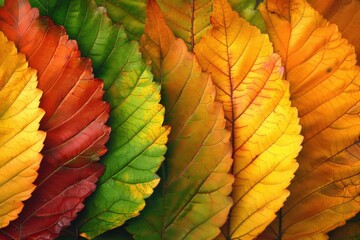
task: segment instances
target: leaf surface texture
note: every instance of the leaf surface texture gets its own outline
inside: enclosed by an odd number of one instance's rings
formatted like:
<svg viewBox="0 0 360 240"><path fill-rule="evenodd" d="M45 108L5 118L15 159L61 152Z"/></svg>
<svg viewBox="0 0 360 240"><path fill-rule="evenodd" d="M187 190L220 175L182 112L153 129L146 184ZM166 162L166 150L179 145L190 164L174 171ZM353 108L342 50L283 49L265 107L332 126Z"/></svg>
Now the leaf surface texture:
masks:
<svg viewBox="0 0 360 240"><path fill-rule="evenodd" d="M275 218L275 214L282 206L289 193L286 189L294 175L298 165L295 158L300 150L301 141L299 121L296 109L290 106L288 83L282 80L282 70L279 56L274 54L272 46L267 35L261 34L259 30L242 19L224 0L216 0L214 4L214 11L212 15L212 29L205 34L200 42L194 49L203 70L211 74L217 89L217 100L223 103L228 127L232 133L233 156L234 160L232 171L235 177L232 195L234 202L228 221L222 230L222 234L216 239L252 239L262 232L269 223Z"/></svg>
<svg viewBox="0 0 360 240"><path fill-rule="evenodd" d="M13 42L9 42L2 32L0 32L0 113L0 212L0 228L6 227L10 221L16 219L19 213L23 208L23 201L29 198L35 187L33 183L38 175L37 172L43 155L39 153L43 147L43 142L45 138L45 133L38 130L40 121L44 114L43 110L39 108L40 100L42 93L37 87L38 81L37 82L36 70L28 68L28 64L24 55L17 53L17 50Z"/></svg>
<svg viewBox="0 0 360 240"><path fill-rule="evenodd" d="M14 41L20 52L25 54L31 67L37 69L38 73L39 88L43 91L40 107L46 111L39 128L47 133L42 153L43 158L36 183L37 187L18 218L7 227L1 230L0 238L24 239L55 238L63 227L68 226L70 222L83 207L83 200L94 191L96 182L103 171L103 165L98 163L99 156L106 152L105 143L108 139L110 130L105 124L108 117L109 105L102 100L103 92L103 82L93 77L90 59L81 58L76 42L69 40L63 27L54 25L50 19L46 17L40 18L37 9L32 9L27 1L23 0L5 1L5 6L0 9L0 28L9 39Z"/></svg>
<svg viewBox="0 0 360 240"><path fill-rule="evenodd" d="M261 9L267 26L268 32L276 50L282 57L285 67L285 75L290 84L292 105L298 108L304 139L303 148L297 159L300 166L292 183L289 188L291 195L285 204L279 217L263 235L264 239L277 239L280 235L281 239L327 239L326 233L343 224L360 210L359 197L360 189L359 185L360 177L360 147L358 143L360 132L359 103L360 97L359 84L360 78L359 67L355 66L356 60L353 47L342 38L335 25L330 24L305 1L301 0L268 0L266 5L262 5Z"/></svg>
<svg viewBox="0 0 360 240"><path fill-rule="evenodd" d="M225 130L225 122L221 104L214 101L215 95L215 89L208 74L202 73L200 68L193 54L187 51L187 45L180 39L176 39L171 31L167 26L159 8L155 1L149 1L147 12L146 34L142 37L142 51L146 59L152 61L152 69L156 80L162 84L162 102L166 108L165 123L171 126L172 130L169 136L168 150L166 154L166 159L159 172L161 179L159 186L147 202L147 206L139 217L130 222L127 229L138 239L211 239L220 233L219 228L225 221L232 202L229 196L233 179L228 173L232 163L229 136L229 132Z"/></svg>

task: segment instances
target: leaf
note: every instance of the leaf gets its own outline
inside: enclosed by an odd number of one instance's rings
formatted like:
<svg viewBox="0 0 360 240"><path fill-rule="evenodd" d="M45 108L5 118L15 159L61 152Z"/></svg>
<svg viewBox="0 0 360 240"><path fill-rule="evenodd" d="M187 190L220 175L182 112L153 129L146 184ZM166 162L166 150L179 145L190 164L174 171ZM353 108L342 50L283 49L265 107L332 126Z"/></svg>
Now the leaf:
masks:
<svg viewBox="0 0 360 240"><path fill-rule="evenodd" d="M343 37L348 39L350 43L354 45L357 56L360 56L360 33L359 29L360 19L360 1L356 0L336 0L338 1L330 0L320 0L322 1L314 0L307 1L312 5L312 7L316 10L326 18L332 23L334 23L339 27L339 31L341 32Z"/></svg>
<svg viewBox="0 0 360 240"><path fill-rule="evenodd" d="M164 107L159 104L160 98L160 86L152 82L152 76L149 69L142 61L141 55L137 44L128 40L123 28L113 24L106 14L106 10L102 7L97 8L95 2L91 0L63 0L59 1L53 0L48 2L44 0L41 5L48 4L47 12L56 23L63 25L68 29L70 37L76 38L83 55L92 59L96 76L104 79L106 92L104 97L111 105L110 119L108 123L112 129L109 141L107 154L101 158L107 169L97 183L97 190L86 202L86 207L77 223L81 233L92 238L108 230L121 225L128 219L137 216L145 205L144 199L151 195L153 188L159 183L159 177L155 174L164 158L169 129L162 126L164 115ZM120 193L115 196L114 191Z"/></svg>
<svg viewBox="0 0 360 240"><path fill-rule="evenodd" d="M45 133L38 130L40 121L44 114L43 110L39 108L40 100L42 93L37 87L37 79L35 70L29 68L24 55L17 53L17 50L13 42L9 42L2 32L0 32L0 104L0 193L0 228L6 227L11 221L17 218L19 213L23 207L23 201L29 198L35 187L32 183L36 179L42 156L39 152L41 151L45 137Z"/></svg>
<svg viewBox="0 0 360 240"><path fill-rule="evenodd" d="M282 76L279 56L273 54L273 49L267 35L261 34L257 28L250 25L235 12L225 0L215 0L214 9L211 20L213 28L205 34L199 44L195 45L195 53L203 70L211 74L217 91L217 100L223 103L228 127L232 133L232 141L234 162L232 168L235 179L232 195L234 202L228 220L217 239L252 239L262 232L269 223L276 217L275 213L281 208L289 193L286 189L294 175L298 165L294 159L300 150L301 141L299 121L296 109L290 106L288 83L282 80Z"/></svg>
<svg viewBox="0 0 360 240"><path fill-rule="evenodd" d="M193 51L195 44L199 42L202 36L207 30L210 26L210 16L212 9L212 0L175 0L159 0L158 2L160 6L165 18L168 25L172 30L176 36L183 39L188 46L190 51Z"/></svg>
<svg viewBox="0 0 360 240"><path fill-rule="evenodd" d="M300 166L289 189L291 194L277 220L276 219L264 235L264 239L327 239L325 233L345 223L345 220L350 218L359 212L360 148L358 141L360 134L360 106L359 102L360 96L359 86L360 82L360 72L355 59L354 48L342 38L335 25L330 24L325 20L303 0L269 0L261 8L267 26L268 32L276 50L282 57L285 67L285 75L290 84L291 99L293 106L298 108L304 139L303 148L297 159Z"/></svg>
<svg viewBox="0 0 360 240"><path fill-rule="evenodd" d="M40 239L55 238L63 227L68 226L70 222L83 207L82 201L94 191L96 182L105 167L97 162L99 156L105 153L106 149L104 145L108 138L110 129L104 124L108 117L109 105L102 101L103 89L103 84L101 80L93 78L90 59L81 58L75 41L69 41L63 27L54 25L49 18L39 18L37 9L32 9L27 1L23 0L5 2L5 7L0 9L0 28L9 39L14 41L19 50L27 56L30 66L38 70L39 88L44 92L40 106L46 112L40 124L40 129L48 133L42 153L44 157L39 172L39 176L35 183L37 187L33 193L33 197L29 199L18 219L1 231L0 238L27 239Z"/></svg>
<svg viewBox="0 0 360 240"><path fill-rule="evenodd" d="M255 26L260 29L262 33L266 32L266 26L264 21L259 10L257 8L258 4L264 0L228 0L229 3L236 12L238 12L240 16L244 18L251 24Z"/></svg>
<svg viewBox="0 0 360 240"><path fill-rule="evenodd" d="M159 8L155 1L149 1L147 11L146 34L142 39L142 49L145 59L151 60L155 79L162 84L162 102L166 108L165 123L170 125L172 130L169 136L168 149L165 160L160 172L161 180L159 186L148 200L147 205L141 215L129 223L128 230L138 239L212 239L220 232L219 228L225 221L232 202L228 196L231 192L232 176L228 174L232 162L229 138L229 132L224 129L225 125L221 104L214 101L215 95L215 89L209 76L202 72L193 54L187 51L187 45L180 39L176 39L171 31L167 26Z"/></svg>
<svg viewBox="0 0 360 240"><path fill-rule="evenodd" d="M146 11L145 12L146 6L146 0L138 0L134 1L124 0L96 0L97 4L104 7L108 10L108 15L113 21L118 22L124 24L126 31L128 35L131 40L135 39L138 40L144 32L144 27Z"/></svg>
<svg viewBox="0 0 360 240"><path fill-rule="evenodd" d="M340 227L329 233L330 240L356 240L360 239L360 215L358 214L357 216L347 222L345 226Z"/></svg>

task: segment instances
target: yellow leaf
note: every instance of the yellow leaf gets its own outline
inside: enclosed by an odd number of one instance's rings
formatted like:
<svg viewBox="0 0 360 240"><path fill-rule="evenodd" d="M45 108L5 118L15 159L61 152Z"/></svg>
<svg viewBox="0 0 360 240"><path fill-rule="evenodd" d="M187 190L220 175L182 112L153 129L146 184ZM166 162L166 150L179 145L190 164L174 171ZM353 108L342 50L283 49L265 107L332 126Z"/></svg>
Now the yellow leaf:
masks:
<svg viewBox="0 0 360 240"><path fill-rule="evenodd" d="M217 89L217 100L223 102L228 126L232 133L233 156L234 160L232 172L235 176L235 180L232 196L234 203L227 223L218 239L254 239L276 217L275 213L281 208L289 193L286 189L294 175L298 165L294 159L300 150L301 141L299 121L296 109L290 106L288 83L282 80L282 69L279 56L273 53L273 49L268 37L239 17L225 0L216 0L214 4L214 10L211 20L213 26L195 47L195 52L203 69L211 74Z"/></svg>
<svg viewBox="0 0 360 240"><path fill-rule="evenodd" d="M43 110L39 108L39 100L42 94L41 90L37 89L37 82L36 71L33 69L29 69L24 55L17 53L17 50L13 42L9 42L2 32L0 32L0 154L0 228L7 226L11 220L16 219L23 206L23 201L29 198L35 187L32 183L36 179L38 170L42 156L40 152L43 146L43 142L45 137L45 133L38 131L40 120L44 114Z"/></svg>
<svg viewBox="0 0 360 240"><path fill-rule="evenodd" d="M357 142L360 135L360 88L360 78L359 67L355 66L356 61L353 47L342 38L335 25L329 23L304 0L268 0L266 5L262 5L261 10L268 28L268 32L276 50L282 57L285 67L285 75L290 84L290 89L292 104L298 108L304 139L303 148L297 159L300 166L289 189L291 193L279 217L264 234L274 236L269 239L277 239L279 235L283 239L327 238L325 233L345 223L345 220L355 215L360 209L360 147Z"/></svg>
<svg viewBox="0 0 360 240"><path fill-rule="evenodd" d="M316 10L331 22L337 24L341 33L343 37L348 39L355 47L357 56L360 56L360 33L359 29L360 21L360 1L358 0L307 0L314 8Z"/></svg>

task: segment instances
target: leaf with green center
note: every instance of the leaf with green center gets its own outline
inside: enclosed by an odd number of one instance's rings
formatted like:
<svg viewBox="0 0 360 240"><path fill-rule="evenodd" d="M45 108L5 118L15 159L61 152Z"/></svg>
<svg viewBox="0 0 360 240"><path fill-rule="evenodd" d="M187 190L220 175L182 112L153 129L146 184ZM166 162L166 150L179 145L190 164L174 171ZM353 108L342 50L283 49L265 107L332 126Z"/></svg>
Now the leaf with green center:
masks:
<svg viewBox="0 0 360 240"><path fill-rule="evenodd" d="M225 130L225 121L221 104L214 101L215 95L215 89L209 75L202 72L194 55L187 51L187 45L180 39L176 39L171 31L166 25L160 10L155 1L149 1L147 13L146 34L142 39L142 49L146 59L151 60L155 79L162 83L163 103L166 109L165 122L171 126L172 130L169 136L168 150L166 154L166 160L160 170L161 179L159 187L155 189L155 193L148 199L147 206L139 217L130 222L127 229L138 239L156 240L161 239L210 239L219 234L221 225L225 223L232 202L229 196L233 178L228 172L232 164L229 132Z"/></svg>
<svg viewBox="0 0 360 240"><path fill-rule="evenodd" d="M105 84L106 93L104 97L111 105L110 119L108 123L112 129L108 146L108 153L102 158L102 162L106 165L106 169L99 181L97 189L93 195L87 200L85 209L80 216L77 223L81 233L92 238L108 230L121 225L128 219L137 216L145 205L144 199L150 196L159 181L159 177L155 174L164 158L169 128L162 126L164 115L164 107L159 104L160 98L160 85L152 81L152 75L148 67L143 63L137 44L128 40L123 28L118 25L114 25L108 17L103 7L97 7L93 0L45 0L31 2L36 3L48 4L48 8L45 12L58 24L64 25L68 31L69 35L77 40L82 53L93 61L95 75L103 79Z"/></svg>
<svg viewBox="0 0 360 240"><path fill-rule="evenodd" d="M39 167L42 156L39 152L41 151L45 137L45 133L38 131L39 127L39 123L44 114L43 110L39 108L42 91L36 88L38 83L35 70L29 68L24 55L17 53L17 50L13 42L9 42L2 32L0 32L0 139L0 228L6 227L10 221L16 219L23 206L22 202L30 197L35 187L33 183L38 175L37 171Z"/></svg>

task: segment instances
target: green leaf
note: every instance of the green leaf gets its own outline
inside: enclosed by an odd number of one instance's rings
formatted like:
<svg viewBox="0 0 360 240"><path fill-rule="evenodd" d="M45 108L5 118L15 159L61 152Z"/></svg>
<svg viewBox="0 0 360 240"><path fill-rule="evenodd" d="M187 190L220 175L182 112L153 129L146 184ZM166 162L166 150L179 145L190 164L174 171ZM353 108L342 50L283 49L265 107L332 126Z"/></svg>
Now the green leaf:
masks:
<svg viewBox="0 0 360 240"><path fill-rule="evenodd" d="M132 1L126 0L96 0L96 3L100 6L104 6L108 11L109 16L113 21L124 24L127 33L130 39L139 39L144 32L144 27L146 10L146 0L130 0Z"/></svg>
<svg viewBox="0 0 360 240"><path fill-rule="evenodd" d="M151 195L154 187L158 184L159 178L155 173L161 165L166 149L167 136L170 128L162 126L164 115L164 107L159 104L160 98L160 86L152 81L152 75L148 67L143 63L137 43L128 40L123 28L118 25L114 25L107 16L105 7L97 7L93 0L43 0L39 1L31 0L34 6L40 4L49 8L41 12L47 13L57 23L65 26L70 37L77 40L83 55L92 58L95 76L101 78L105 81L106 94L104 98L111 104L110 120L108 124L112 129L107 153L101 160L106 165L106 169L98 184L97 191L87 200L85 210L81 213L77 223L83 236L94 237L108 230L121 225L128 219L137 216L145 205L144 199Z"/></svg>
<svg viewBox="0 0 360 240"><path fill-rule="evenodd" d="M266 32L266 25L259 10L257 8L260 2L263 2L264 0L235 0L228 0L229 4L231 5L233 10L237 11L240 15L240 16L244 18L251 24L255 26L260 29L261 32Z"/></svg>

